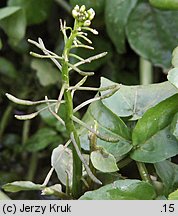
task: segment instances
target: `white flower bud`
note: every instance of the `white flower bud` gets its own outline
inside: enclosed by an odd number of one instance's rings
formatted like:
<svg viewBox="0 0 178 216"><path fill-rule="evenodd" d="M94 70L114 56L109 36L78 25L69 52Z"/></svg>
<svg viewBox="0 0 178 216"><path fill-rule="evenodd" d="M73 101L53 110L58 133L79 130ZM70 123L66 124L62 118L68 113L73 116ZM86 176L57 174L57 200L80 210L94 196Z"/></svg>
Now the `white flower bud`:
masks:
<svg viewBox="0 0 178 216"><path fill-rule="evenodd" d="M95 15L95 12L91 7L87 12L89 16L89 18L88 16L89 20L92 20L93 19Z"/></svg>
<svg viewBox="0 0 178 216"><path fill-rule="evenodd" d="M83 13L84 13L86 9L85 5L82 5L80 9L80 12Z"/></svg>
<svg viewBox="0 0 178 216"><path fill-rule="evenodd" d="M77 4L74 8L74 10L79 11L80 8Z"/></svg>
<svg viewBox="0 0 178 216"><path fill-rule="evenodd" d="M72 15L75 20L77 18L79 13L74 9L72 11Z"/></svg>
<svg viewBox="0 0 178 216"><path fill-rule="evenodd" d="M91 25L91 21L90 20L86 20L83 25L84 26L86 27Z"/></svg>

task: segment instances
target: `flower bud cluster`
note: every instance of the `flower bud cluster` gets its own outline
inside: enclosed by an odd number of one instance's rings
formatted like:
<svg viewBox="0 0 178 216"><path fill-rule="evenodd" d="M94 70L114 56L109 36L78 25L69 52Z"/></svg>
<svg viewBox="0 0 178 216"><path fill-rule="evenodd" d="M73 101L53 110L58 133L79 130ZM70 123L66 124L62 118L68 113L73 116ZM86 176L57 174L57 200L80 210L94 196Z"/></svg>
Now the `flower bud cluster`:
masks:
<svg viewBox="0 0 178 216"><path fill-rule="evenodd" d="M82 5L80 8L77 4L72 11L72 14L74 18L75 19L80 22L83 23L83 26L90 26L91 22L91 21L94 17L95 15L95 11L91 8L88 10L87 11L85 5Z"/></svg>

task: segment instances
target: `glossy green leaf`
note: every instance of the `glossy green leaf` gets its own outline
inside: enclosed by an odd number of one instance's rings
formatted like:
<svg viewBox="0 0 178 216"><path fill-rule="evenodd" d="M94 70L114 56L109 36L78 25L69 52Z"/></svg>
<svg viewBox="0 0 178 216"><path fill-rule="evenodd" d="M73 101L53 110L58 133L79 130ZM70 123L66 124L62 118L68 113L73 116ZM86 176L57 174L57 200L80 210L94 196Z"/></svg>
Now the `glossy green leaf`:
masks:
<svg viewBox="0 0 178 216"><path fill-rule="evenodd" d="M150 108L137 123L133 131L132 135L133 145L136 147L131 156L132 159L139 161L151 163L162 161L178 154L178 143L173 135L171 134L169 125L171 122L173 117L177 111L178 103L178 94L176 94L171 97L161 102L154 107Z"/></svg>
<svg viewBox="0 0 178 216"><path fill-rule="evenodd" d="M174 67L178 67L178 47L177 47L173 50L172 55L172 64Z"/></svg>
<svg viewBox="0 0 178 216"><path fill-rule="evenodd" d="M26 146L26 149L31 152L36 152L42 150L51 144L57 143L60 139L59 135L57 135L56 131L53 130L49 128L40 128L35 134L29 138L25 146Z"/></svg>
<svg viewBox="0 0 178 216"><path fill-rule="evenodd" d="M50 14L52 4L52 0L16 0L8 0L8 5L11 6L18 6L22 8L25 12L27 20L28 25L37 24L38 24L42 22L48 18Z"/></svg>
<svg viewBox="0 0 178 216"><path fill-rule="evenodd" d="M75 5L79 5L80 6L85 5L87 9L92 8L94 9L97 15L99 15L104 9L105 0L70 0L70 5L71 3L72 7L75 7Z"/></svg>
<svg viewBox="0 0 178 216"><path fill-rule="evenodd" d="M161 130L168 126L171 122L173 117L176 113L178 108L178 94L176 94L161 102L155 106L151 108L143 115L141 119L139 119L133 131L132 135L133 145L140 145L138 146L144 145L144 143L154 136Z"/></svg>
<svg viewBox="0 0 178 216"><path fill-rule="evenodd" d="M18 74L13 64L8 60L2 57L0 57L0 74L1 74L13 79L16 78L17 78Z"/></svg>
<svg viewBox="0 0 178 216"><path fill-rule="evenodd" d="M66 185L68 179L70 187L72 185L73 165L72 154L72 150L68 149L70 148L66 148L62 145L59 145L58 147L53 150L51 158L51 166L54 167L55 171L56 171L58 178L61 182L62 184Z"/></svg>
<svg viewBox="0 0 178 216"><path fill-rule="evenodd" d="M26 27L26 20L24 12L20 7L6 7L1 9L0 10L0 26L5 32L8 35L10 44L14 45L14 46L18 44L20 40L24 38Z"/></svg>
<svg viewBox="0 0 178 216"><path fill-rule="evenodd" d="M167 160L157 163L154 164L156 171L156 172L162 181L164 186L164 194L167 195L173 191L177 188L178 188L178 165L175 164Z"/></svg>
<svg viewBox="0 0 178 216"><path fill-rule="evenodd" d="M56 69L52 63L38 59L33 59L32 64L31 62L31 67L37 72L37 76L41 85L43 86L47 86L53 84L55 84L59 82L59 78L60 74L58 70Z"/></svg>
<svg viewBox="0 0 178 216"><path fill-rule="evenodd" d="M168 127L164 129L159 131L143 143L139 146L136 147L134 151L130 155L133 160L139 161L147 163L154 163L159 162L174 156L178 154L178 143L177 141L170 131L170 127L168 125Z"/></svg>
<svg viewBox="0 0 178 216"><path fill-rule="evenodd" d="M16 192L30 190L40 190L44 188L44 186L39 184L36 184L30 181L16 181L14 182L5 184L2 188L6 191L11 192Z"/></svg>
<svg viewBox="0 0 178 216"><path fill-rule="evenodd" d="M170 82L177 88L178 88L178 67L171 69L169 72L167 77Z"/></svg>
<svg viewBox="0 0 178 216"><path fill-rule="evenodd" d="M154 65L158 65L169 69L170 65L171 54L172 50L177 46L178 36L177 32L178 24L178 20L177 11L163 11L155 9L147 2L144 2L137 5L134 9L129 17L127 26L126 31L127 35L130 45L135 52L145 58L151 61Z"/></svg>
<svg viewBox="0 0 178 216"><path fill-rule="evenodd" d="M175 191L170 194L169 195L168 199L171 200L178 200L178 190Z"/></svg>
<svg viewBox="0 0 178 216"><path fill-rule="evenodd" d="M113 155L108 153L109 152L97 150L92 152L90 158L91 156L91 161L94 167L98 170L102 172L114 172L118 171L118 166L117 168L116 160Z"/></svg>
<svg viewBox="0 0 178 216"><path fill-rule="evenodd" d="M103 105L101 101L97 101L99 102L93 102L90 106L87 112L83 118L82 121L84 121L89 127L94 126L96 120L98 127L98 131L101 136L106 138L105 140L97 139L97 145L103 147L108 152L112 154L113 154L117 161L123 155L127 153L131 150L132 146L130 143L130 131L121 119L104 106ZM82 126L79 130L80 137L82 149L89 150L88 129L87 129ZM108 138L119 140L115 142L110 142L106 139Z"/></svg>
<svg viewBox="0 0 178 216"><path fill-rule="evenodd" d="M175 114L177 115L175 115L171 124L171 131L172 133L176 138L178 141L178 113Z"/></svg>
<svg viewBox="0 0 178 216"><path fill-rule="evenodd" d="M176 0L149 0L150 4L155 7L159 9L168 10L178 10L178 1Z"/></svg>
<svg viewBox="0 0 178 216"><path fill-rule="evenodd" d="M131 180L127 179L129 180L119 180L93 191L87 192L82 196L79 198L82 200L150 200L154 199L156 195L154 190L153 186L145 182L137 180Z"/></svg>
<svg viewBox="0 0 178 216"><path fill-rule="evenodd" d="M107 31L118 52L121 53L125 52L125 27L127 23L128 18L132 10L135 6L137 2L137 0L124 0L126 1L120 0L106 0L105 15L105 16Z"/></svg>
<svg viewBox="0 0 178 216"><path fill-rule="evenodd" d="M176 88L171 84L168 82L162 82L164 83L145 85L147 86L141 85L129 86L121 85L120 89L113 95L110 97L106 99L102 100L102 102L107 108L118 116L123 117L131 117L131 120L136 120L140 118L146 111L160 102L165 99L177 93L178 92ZM109 86L115 84L117 84L107 79L102 77L101 80L101 87ZM101 92L101 94L105 94L103 93Z"/></svg>

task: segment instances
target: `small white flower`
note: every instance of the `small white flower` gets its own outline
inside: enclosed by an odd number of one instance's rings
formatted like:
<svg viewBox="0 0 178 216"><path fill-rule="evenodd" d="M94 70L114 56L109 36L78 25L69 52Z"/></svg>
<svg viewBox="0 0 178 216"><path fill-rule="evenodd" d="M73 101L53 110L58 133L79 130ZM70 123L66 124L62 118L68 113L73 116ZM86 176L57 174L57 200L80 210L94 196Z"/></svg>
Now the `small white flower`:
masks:
<svg viewBox="0 0 178 216"><path fill-rule="evenodd" d="M92 20L93 19L95 15L95 12L91 7L87 12L89 16L89 18L88 16L89 20Z"/></svg>
<svg viewBox="0 0 178 216"><path fill-rule="evenodd" d="M82 5L80 9L80 12L83 13L84 13L86 9L85 5Z"/></svg>
<svg viewBox="0 0 178 216"><path fill-rule="evenodd" d="M86 27L91 25L91 21L90 20L86 20L84 23L85 28Z"/></svg>
<svg viewBox="0 0 178 216"><path fill-rule="evenodd" d="M79 5L76 5L74 8L74 10L79 11L80 9Z"/></svg>
<svg viewBox="0 0 178 216"><path fill-rule="evenodd" d="M72 15L75 20L78 16L79 14L79 12L77 12L74 8L72 11Z"/></svg>

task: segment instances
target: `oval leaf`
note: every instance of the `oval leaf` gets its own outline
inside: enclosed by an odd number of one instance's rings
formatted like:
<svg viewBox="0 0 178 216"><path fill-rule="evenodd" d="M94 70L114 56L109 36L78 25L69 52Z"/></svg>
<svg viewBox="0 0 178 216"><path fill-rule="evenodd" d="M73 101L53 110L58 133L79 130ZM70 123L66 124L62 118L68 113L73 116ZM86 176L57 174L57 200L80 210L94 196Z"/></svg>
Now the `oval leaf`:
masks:
<svg viewBox="0 0 178 216"><path fill-rule="evenodd" d="M163 100L177 93L178 93L178 91L173 85L168 82L162 82L164 83L146 85L146 86L139 85L131 86L121 85L120 89L113 95L110 97L106 99L102 100L102 102L107 108L118 116L123 117L127 117L132 116L131 120L136 120L142 117L145 112L150 108L154 106ZM113 82L103 77L101 79L101 87L104 87L116 84L118 83ZM101 94L103 94L102 91Z"/></svg>
<svg viewBox="0 0 178 216"><path fill-rule="evenodd" d="M150 4L155 7L160 9L169 10L178 10L178 1L176 0L149 0Z"/></svg>
<svg viewBox="0 0 178 216"><path fill-rule="evenodd" d="M107 31L118 52L121 53L125 52L125 27L127 23L128 18L130 14L130 13L135 6L137 2L137 0L106 0L105 18L106 22Z"/></svg>
<svg viewBox="0 0 178 216"><path fill-rule="evenodd" d="M82 196L79 198L82 200L150 200L154 199L156 195L154 190L153 186L145 182L137 180L131 180L127 179L129 180L118 180L111 184L109 184L98 189L93 191L87 192Z"/></svg>
<svg viewBox="0 0 178 216"><path fill-rule="evenodd" d="M177 111L178 105L178 94L176 94L171 97L165 100L158 104L154 107L150 108L137 123L133 131L132 135L133 145L136 147L131 155L132 159L139 161L151 163L159 162L176 155L178 152L178 143L170 131L170 127L169 126L171 122L173 117Z"/></svg>
<svg viewBox="0 0 178 216"><path fill-rule="evenodd" d="M72 152L69 148L65 148L63 145L59 145L58 147L53 150L51 158L51 164L54 168L60 181L62 182L62 184L66 185L68 179L70 187L72 184L73 163L72 156Z"/></svg>
<svg viewBox="0 0 178 216"><path fill-rule="evenodd" d="M13 45L17 45L21 39L25 36L26 24L26 20L24 12L21 8L22 7L15 7L11 6L13 7L7 7L0 9L0 27L2 27L2 28L8 36L9 38L9 42ZM15 27L15 32L14 29L14 25Z"/></svg>
<svg viewBox="0 0 178 216"><path fill-rule="evenodd" d="M129 17L128 22L126 27L126 31L130 45L135 52L140 55L146 59L150 60L153 64L168 68L171 66L170 62L172 50L177 46L178 34L177 35L178 20L177 11L163 11L155 9L147 2L141 2L135 7Z"/></svg>
<svg viewBox="0 0 178 216"><path fill-rule="evenodd" d="M41 190L45 187L43 185L32 183L34 182L28 181L17 181L10 183L6 184L2 187L5 191L12 192L16 192L28 190Z"/></svg>
<svg viewBox="0 0 178 216"><path fill-rule="evenodd" d="M133 131L132 135L133 145L141 145L145 143L146 141L152 137L158 132L168 126L171 122L173 117L176 113L178 108L178 94L176 94L171 97L161 102L155 106L151 108L145 113L141 119L139 119Z"/></svg>
<svg viewBox="0 0 178 216"><path fill-rule="evenodd" d="M139 161L147 163L154 163L162 161L174 156L178 154L178 143L174 136L172 135L170 131L170 127L164 128L166 129L161 130L154 135L143 144L135 148L135 149L130 155L133 160Z"/></svg>
<svg viewBox="0 0 178 216"><path fill-rule="evenodd" d="M118 171L118 166L117 168L116 160L113 155L106 152L103 152L99 150L92 152L90 158L91 156L91 161L94 167L98 170L102 172L106 172L104 173L110 172L114 172Z"/></svg>

